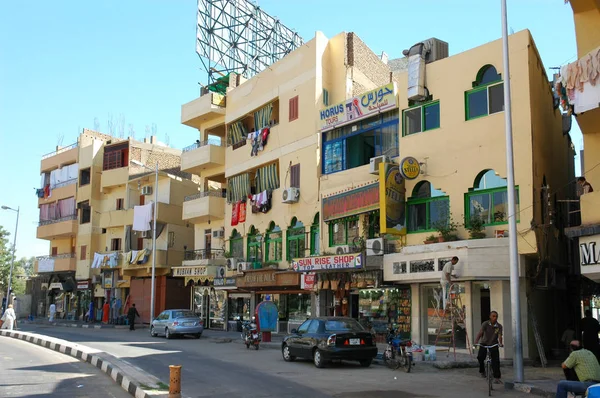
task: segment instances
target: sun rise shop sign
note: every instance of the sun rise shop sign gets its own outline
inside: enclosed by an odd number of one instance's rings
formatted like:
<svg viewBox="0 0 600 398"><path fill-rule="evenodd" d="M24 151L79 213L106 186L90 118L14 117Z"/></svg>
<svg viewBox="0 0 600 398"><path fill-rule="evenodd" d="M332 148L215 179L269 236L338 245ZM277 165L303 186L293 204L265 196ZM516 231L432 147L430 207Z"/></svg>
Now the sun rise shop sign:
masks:
<svg viewBox="0 0 600 398"><path fill-rule="evenodd" d="M378 209L380 197L379 183L375 182L352 190L327 197L322 199L323 215L323 220L327 222L334 219L350 216L367 212Z"/></svg>
<svg viewBox="0 0 600 398"><path fill-rule="evenodd" d="M322 256L293 259L292 264L293 270L297 272L307 272L323 270L355 269L362 268L363 261L362 260L362 253L356 253L352 254L347 254L331 256Z"/></svg>

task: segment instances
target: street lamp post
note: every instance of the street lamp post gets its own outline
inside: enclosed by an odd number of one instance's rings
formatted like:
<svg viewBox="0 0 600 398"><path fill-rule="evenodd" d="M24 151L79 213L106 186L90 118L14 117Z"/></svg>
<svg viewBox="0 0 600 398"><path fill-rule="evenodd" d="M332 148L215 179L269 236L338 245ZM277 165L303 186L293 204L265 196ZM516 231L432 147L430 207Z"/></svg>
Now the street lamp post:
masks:
<svg viewBox="0 0 600 398"><path fill-rule="evenodd" d="M8 307L10 299L12 276L14 265L15 258L16 254L16 243L18 227L20 208L14 209L7 206L0 206L4 210L9 210L13 211L17 213L15 231L13 241L13 246L11 262L9 274L8 284L6 298L6 308Z"/></svg>
<svg viewBox="0 0 600 398"><path fill-rule="evenodd" d="M503 48L504 88L505 118L506 152L507 176L507 187L509 235L510 283L513 351L514 382L523 382L524 378L521 325L520 291L519 272L519 261L517 247L516 207L515 196L514 165L511 102L510 75L507 18L507 11L506 0L501 0L502 34Z"/></svg>
<svg viewBox="0 0 600 398"><path fill-rule="evenodd" d="M156 260L156 236L157 226L158 192L158 179L159 175L158 162L157 163L154 171L155 173L154 202L153 228L152 247L152 253L153 261L152 259L151 280L151 288L150 323L152 323L154 317L155 309L155 282ZM135 165L143 167L149 170L153 170L141 162L134 160L130 161Z"/></svg>

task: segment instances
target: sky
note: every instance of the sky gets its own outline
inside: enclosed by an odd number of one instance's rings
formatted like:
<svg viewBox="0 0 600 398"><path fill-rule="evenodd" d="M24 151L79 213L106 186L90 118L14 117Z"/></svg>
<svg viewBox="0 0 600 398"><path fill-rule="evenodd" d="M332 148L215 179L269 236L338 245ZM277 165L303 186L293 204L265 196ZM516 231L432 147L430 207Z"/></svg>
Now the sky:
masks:
<svg viewBox="0 0 600 398"><path fill-rule="evenodd" d="M34 188L38 188L41 156L54 150L57 144L73 144L84 127L108 132L109 120L124 120L126 137L132 129L140 140L155 126L159 140L181 149L198 139L196 130L180 124L180 105L199 97L199 83L207 80L195 50L197 0L105 0L92 2L77 0L41 1L22 0L0 3L0 163L4 172L0 174L0 204L21 209L17 242L17 257L49 254L49 242L35 239L39 213ZM414 43L433 37L449 42L450 56L501 37L500 0L362 0L304 0L297 2L286 0L259 0L258 5L308 41L320 30L329 38L342 31L355 32L377 55L384 51L392 58L397 58ZM548 69L576 60L576 44L571 7L562 0L508 0L509 28L515 32L526 29L531 31L549 77L553 72ZM12 234L15 227L15 212L0 210L0 224ZM578 125L573 123L571 135L578 150L583 145Z"/></svg>

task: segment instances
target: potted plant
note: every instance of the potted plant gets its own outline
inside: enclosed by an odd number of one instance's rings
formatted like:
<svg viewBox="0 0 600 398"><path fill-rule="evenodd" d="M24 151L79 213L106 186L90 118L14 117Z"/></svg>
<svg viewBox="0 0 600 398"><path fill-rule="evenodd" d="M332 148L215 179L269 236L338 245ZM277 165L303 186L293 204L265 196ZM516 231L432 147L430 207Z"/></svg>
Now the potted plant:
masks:
<svg viewBox="0 0 600 398"><path fill-rule="evenodd" d="M481 239L486 237L484 222L483 218L478 215L474 215L476 216L469 218L469 224L464 227L469 231L470 239Z"/></svg>
<svg viewBox="0 0 600 398"><path fill-rule="evenodd" d="M425 239L424 244L431 244L437 242L437 240L436 236L432 234L432 235L427 236Z"/></svg>
<svg viewBox="0 0 600 398"><path fill-rule="evenodd" d="M443 217L438 221L434 223L434 227L439 234L438 238L438 242L446 242L459 240L456 234L459 225L454 220L450 212L448 217Z"/></svg>

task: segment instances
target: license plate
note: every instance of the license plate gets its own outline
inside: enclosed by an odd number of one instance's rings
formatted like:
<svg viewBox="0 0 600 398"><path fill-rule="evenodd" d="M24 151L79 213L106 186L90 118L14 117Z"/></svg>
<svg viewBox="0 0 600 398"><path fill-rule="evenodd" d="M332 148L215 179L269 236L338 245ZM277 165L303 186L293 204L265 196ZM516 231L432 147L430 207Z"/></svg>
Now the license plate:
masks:
<svg viewBox="0 0 600 398"><path fill-rule="evenodd" d="M259 335L258 337L258 334L254 334L252 337L254 338L252 339L258 339Z"/></svg>
<svg viewBox="0 0 600 398"><path fill-rule="evenodd" d="M349 344L352 345L360 345L360 339L355 338L357 339L349 339Z"/></svg>
<svg viewBox="0 0 600 398"><path fill-rule="evenodd" d="M182 325L186 326L194 326L194 322L187 322Z"/></svg>

